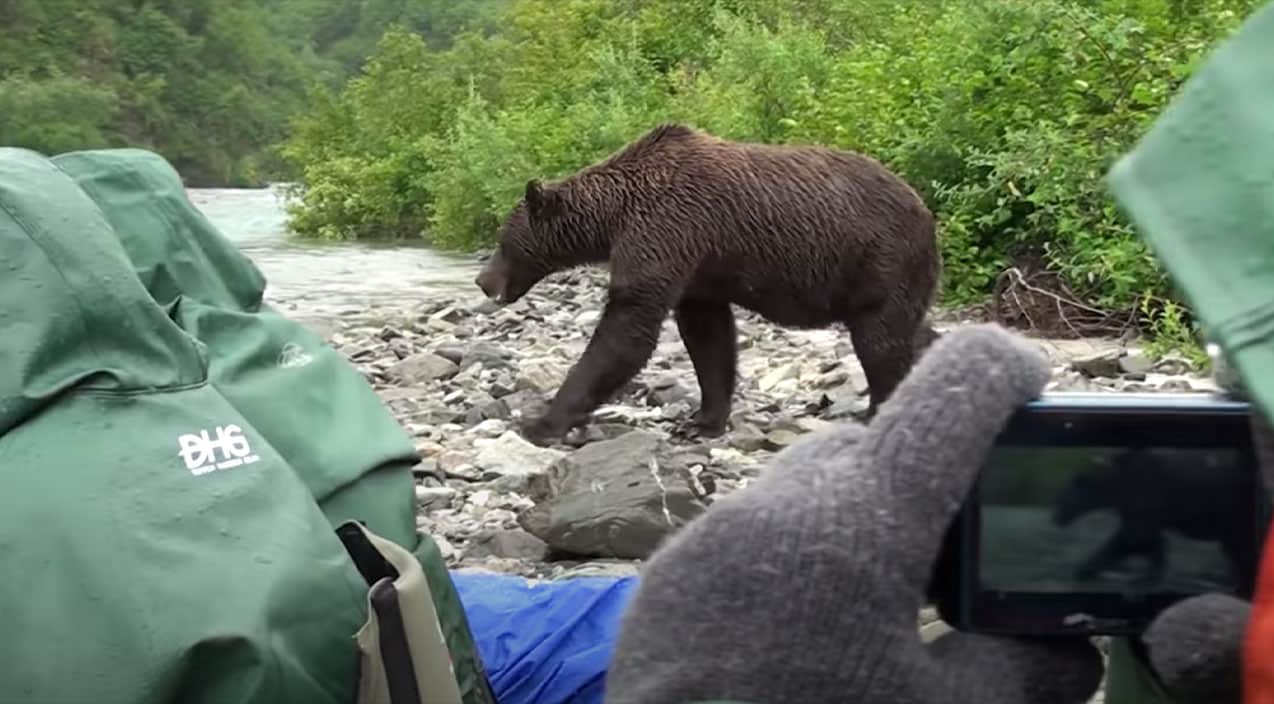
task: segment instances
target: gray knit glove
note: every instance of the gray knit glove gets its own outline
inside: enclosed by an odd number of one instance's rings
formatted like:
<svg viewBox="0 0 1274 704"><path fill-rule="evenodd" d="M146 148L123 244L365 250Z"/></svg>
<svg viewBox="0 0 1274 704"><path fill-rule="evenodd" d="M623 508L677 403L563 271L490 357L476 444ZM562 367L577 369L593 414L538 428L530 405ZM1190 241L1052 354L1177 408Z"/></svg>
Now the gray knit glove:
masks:
<svg viewBox="0 0 1274 704"><path fill-rule="evenodd" d="M754 485L723 498L668 540L643 568L642 583L625 616L606 684L609 704L675 704L724 698L761 704L852 702L859 704L995 704L1080 703L1090 698L1099 684L1102 666L1098 652L1083 638L1040 641L951 633L926 646L919 638L916 620L942 539L1003 424L1020 405L1040 393L1049 376L1049 363L1035 347L993 325L959 329L934 343L867 428L850 425L810 437L780 453Z"/></svg>

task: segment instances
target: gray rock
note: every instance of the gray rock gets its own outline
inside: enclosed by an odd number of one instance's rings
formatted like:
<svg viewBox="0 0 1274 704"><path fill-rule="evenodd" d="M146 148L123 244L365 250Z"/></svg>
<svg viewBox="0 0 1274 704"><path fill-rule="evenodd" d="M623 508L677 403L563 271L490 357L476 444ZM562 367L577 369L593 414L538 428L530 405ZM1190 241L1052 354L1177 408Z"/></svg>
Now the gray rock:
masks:
<svg viewBox="0 0 1274 704"><path fill-rule="evenodd" d="M822 419L810 417L795 419L794 425L802 432L807 433L820 433L835 427L839 424Z"/></svg>
<svg viewBox="0 0 1274 704"><path fill-rule="evenodd" d="M457 325L443 318L436 318L432 317L423 322L423 326L428 332L445 334L450 333L456 330Z"/></svg>
<svg viewBox="0 0 1274 704"><path fill-rule="evenodd" d="M594 560L571 566L553 570L552 579L570 579L582 577L632 577L639 576L639 568L635 563L613 560Z"/></svg>
<svg viewBox="0 0 1274 704"><path fill-rule="evenodd" d="M813 384L814 388L825 389L840 386L850 381L850 373L844 370L834 370L820 374L815 380Z"/></svg>
<svg viewBox="0 0 1274 704"><path fill-rule="evenodd" d="M510 430L493 439L480 438L474 441L474 445L478 452L472 463L480 469L496 474L507 476L511 475L522 476L541 473L565 455L562 451L550 448L541 448L527 441L515 432Z"/></svg>
<svg viewBox="0 0 1274 704"><path fill-rule="evenodd" d="M498 399L501 402L509 409L511 413L520 412L525 412L529 410L535 410L544 403L544 398L540 393L529 389L521 389L510 394L503 396Z"/></svg>
<svg viewBox="0 0 1274 704"><path fill-rule="evenodd" d="M410 421L427 426L441 426L451 424L463 424L466 414L463 410L453 409L440 406L423 406L417 405L414 409L404 414Z"/></svg>
<svg viewBox="0 0 1274 704"><path fill-rule="evenodd" d="M1046 390L1051 391L1086 392L1096 390L1098 386L1081 372L1068 368L1055 374L1053 379L1046 386Z"/></svg>
<svg viewBox="0 0 1274 704"><path fill-rule="evenodd" d="M498 377L489 384L488 391L489 395L496 399L500 399L514 393L515 389L513 380L502 377Z"/></svg>
<svg viewBox="0 0 1274 704"><path fill-rule="evenodd" d="M463 369L476 364L481 364L487 368L500 368L510 366L509 361L513 354L505 347L493 342L479 340L468 346L462 357L458 362Z"/></svg>
<svg viewBox="0 0 1274 704"><path fill-rule="evenodd" d="M1139 352L1134 352L1121 357L1118 361L1119 368L1122 373L1130 375L1140 375L1143 377L1151 371L1153 367L1153 363L1143 354Z"/></svg>
<svg viewBox="0 0 1274 704"><path fill-rule="evenodd" d="M850 377L845 386L852 390L859 395L867 394L869 390L866 374L861 365L855 358L852 363L846 365L845 369Z"/></svg>
<svg viewBox="0 0 1274 704"><path fill-rule="evenodd" d="M502 307L499 303L484 297L476 299L469 308L470 312L475 315L482 316L489 316L500 312Z"/></svg>
<svg viewBox="0 0 1274 704"><path fill-rule="evenodd" d="M831 421L842 421L851 419L854 415L866 410L869 405L869 397L842 397L835 400L822 414L823 419Z"/></svg>
<svg viewBox="0 0 1274 704"><path fill-rule="evenodd" d="M444 508L449 507L457 493L455 489L448 487L432 487L417 484L415 491L417 505L426 509L439 507Z"/></svg>
<svg viewBox="0 0 1274 704"><path fill-rule="evenodd" d="M465 310L448 305L431 314L428 320L442 320L451 323L458 323L462 320L468 317L469 313Z"/></svg>
<svg viewBox="0 0 1274 704"><path fill-rule="evenodd" d="M750 453L766 448L766 435L751 423L739 422L735 426L729 436L730 446L744 452Z"/></svg>
<svg viewBox="0 0 1274 704"><path fill-rule="evenodd" d="M1194 390L1193 386L1188 379L1184 378L1171 377L1163 380L1158 386L1158 389L1163 392L1168 392L1181 393L1190 392Z"/></svg>
<svg viewBox="0 0 1274 704"><path fill-rule="evenodd" d="M455 450L445 450L437 455L436 462L439 469L448 474L453 474L459 468L465 465L471 465L471 459L466 453Z"/></svg>
<svg viewBox="0 0 1274 704"><path fill-rule="evenodd" d="M480 558L491 557L536 561L544 560L548 553L548 546L540 539L522 530L516 529L502 529L483 533L475 536L464 557Z"/></svg>
<svg viewBox="0 0 1274 704"><path fill-rule="evenodd" d="M366 361L371 359L376 356L377 346L365 341L358 343L354 343L343 345L339 348L339 352L352 362L356 363Z"/></svg>
<svg viewBox="0 0 1274 704"><path fill-rule="evenodd" d="M793 363L785 363L774 368L762 376L758 382L758 388L763 392L767 392L771 391L780 385L784 381L796 379L799 375L799 367Z"/></svg>
<svg viewBox="0 0 1274 704"><path fill-rule="evenodd" d="M512 416L508 402L504 399L496 398L476 406L474 410L477 411L480 420L496 419L507 420Z"/></svg>
<svg viewBox="0 0 1274 704"><path fill-rule="evenodd" d="M481 437L494 439L499 437L509 430L508 425L505 421L498 419L487 419L475 425L472 429L473 433Z"/></svg>
<svg viewBox="0 0 1274 704"><path fill-rule="evenodd" d="M397 386L378 390L377 394L386 404L391 404L402 401L416 402L420 399L429 395L430 389L425 387L407 386Z"/></svg>
<svg viewBox="0 0 1274 704"><path fill-rule="evenodd" d="M462 368L466 365L461 364L467 351L467 346L460 344L454 343L441 345L434 349L435 354L448 360L458 365Z"/></svg>
<svg viewBox="0 0 1274 704"><path fill-rule="evenodd" d="M1071 359L1070 366L1089 378L1100 377L1111 377L1119 375L1122 371L1120 363L1122 351L1118 349L1107 349Z"/></svg>
<svg viewBox="0 0 1274 704"><path fill-rule="evenodd" d="M439 535L431 535L432 538L437 545L440 553L446 561L450 562L458 558L459 554L454 546L445 536Z"/></svg>
<svg viewBox="0 0 1274 704"><path fill-rule="evenodd" d="M412 470L413 476L418 478L425 477L437 477L441 471L435 458L425 458L413 465Z"/></svg>
<svg viewBox="0 0 1274 704"><path fill-rule="evenodd" d="M687 485L685 472L667 457L667 445L658 435L637 429L613 439L587 445L552 465L545 474L530 477L530 497L536 504L518 517L519 525L557 550L575 555L639 559L648 556L666 537L706 508Z"/></svg>
<svg viewBox="0 0 1274 704"><path fill-rule="evenodd" d="M679 400L662 406L661 409L660 418L664 420L675 420L689 417L693 412L693 408L688 400Z"/></svg>
<svg viewBox="0 0 1274 704"><path fill-rule="evenodd" d="M774 451L780 450L794 443L800 439L801 434L794 431L780 428L772 430L765 434L764 439L765 448Z"/></svg>
<svg viewBox="0 0 1274 704"><path fill-rule="evenodd" d="M635 430L634 426L623 423L609 423L601 422L599 423L592 423L587 426L581 438L580 445L598 442L615 438Z"/></svg>
<svg viewBox="0 0 1274 704"><path fill-rule="evenodd" d="M533 359L522 364L515 382L515 388L519 390L530 390L541 394L553 391L561 385L565 378L568 370L565 366L550 359Z"/></svg>
<svg viewBox="0 0 1274 704"><path fill-rule="evenodd" d="M396 359L403 359L409 356L415 351L411 341L404 338L397 338L389 340L387 347Z"/></svg>
<svg viewBox="0 0 1274 704"><path fill-rule="evenodd" d="M1184 376L1198 371L1190 361L1182 357L1174 355L1167 355L1154 362L1151 369L1155 372L1172 376Z"/></svg>
<svg viewBox="0 0 1274 704"><path fill-rule="evenodd" d="M409 356L390 367L388 371L390 376L406 384L421 384L436 380L447 379L455 375L459 370L459 366L450 360L431 352L420 352Z"/></svg>
<svg viewBox="0 0 1274 704"><path fill-rule="evenodd" d="M692 398L694 393L691 389L675 381L671 382L673 383L656 388L652 388L650 396L653 401L659 405L669 405Z"/></svg>

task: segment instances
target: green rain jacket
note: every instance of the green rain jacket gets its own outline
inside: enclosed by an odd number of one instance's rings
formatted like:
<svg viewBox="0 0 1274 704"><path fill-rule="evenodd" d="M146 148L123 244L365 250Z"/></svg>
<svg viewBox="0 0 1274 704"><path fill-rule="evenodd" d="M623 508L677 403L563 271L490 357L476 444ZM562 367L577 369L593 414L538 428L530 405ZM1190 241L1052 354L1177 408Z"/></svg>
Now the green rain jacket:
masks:
<svg viewBox="0 0 1274 704"><path fill-rule="evenodd" d="M416 457L410 440L354 369L313 334L262 304L265 279L187 200L180 179L164 160L140 149L78 152L51 159L23 149L0 149L0 513L0 624L7 636L0 648L0 702L210 703L434 701L493 702L464 614L435 543L415 530L411 467Z"/></svg>

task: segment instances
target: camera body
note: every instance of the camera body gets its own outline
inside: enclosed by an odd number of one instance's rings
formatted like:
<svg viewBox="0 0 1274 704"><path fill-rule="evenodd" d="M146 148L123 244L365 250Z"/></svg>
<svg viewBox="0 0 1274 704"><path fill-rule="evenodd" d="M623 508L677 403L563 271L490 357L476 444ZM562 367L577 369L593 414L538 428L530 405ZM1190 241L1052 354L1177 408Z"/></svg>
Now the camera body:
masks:
<svg viewBox="0 0 1274 704"><path fill-rule="evenodd" d="M1002 430L964 505L949 528L932 576L929 596L943 620L958 630L1010 635L1128 635L1142 632L1160 611L1178 600L1198 594L1220 592L1248 598L1253 590L1270 511L1252 446L1249 402L1226 394L1111 393L1045 393L1018 410Z"/></svg>

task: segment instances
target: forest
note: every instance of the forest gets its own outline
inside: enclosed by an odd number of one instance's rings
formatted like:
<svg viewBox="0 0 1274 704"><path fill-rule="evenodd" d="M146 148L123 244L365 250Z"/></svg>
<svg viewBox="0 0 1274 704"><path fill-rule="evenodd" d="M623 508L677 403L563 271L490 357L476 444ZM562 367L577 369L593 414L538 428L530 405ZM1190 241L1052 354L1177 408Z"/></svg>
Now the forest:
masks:
<svg viewBox="0 0 1274 704"><path fill-rule="evenodd" d="M776 143L814 143L863 151L886 163L916 186L938 216L944 261L943 303L952 307L1014 302L997 313L1007 322L1108 334L1135 323L1165 344L1189 341L1189 318L1163 274L1106 189L1104 175L1114 159L1130 148L1205 54L1260 4L1248 0L702 0L0 0L0 141L51 151L119 143L153 148L172 160L192 184L250 184L282 179L296 184L291 223L300 238L422 240L441 248L469 250L488 246L529 178L559 178L606 155L661 121L680 120L728 138Z"/></svg>
<svg viewBox="0 0 1274 704"><path fill-rule="evenodd" d="M484 28L506 0L112 0L0 0L0 144L53 153L89 148L131 146L155 150L170 160L191 186L258 186L266 181L294 178L296 174L279 156L278 148L290 132L290 121L307 112L315 88L338 88L359 70L389 26L412 32L439 48L464 27Z"/></svg>

